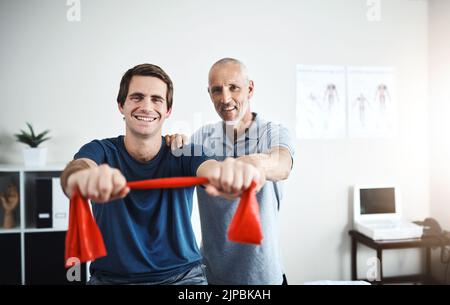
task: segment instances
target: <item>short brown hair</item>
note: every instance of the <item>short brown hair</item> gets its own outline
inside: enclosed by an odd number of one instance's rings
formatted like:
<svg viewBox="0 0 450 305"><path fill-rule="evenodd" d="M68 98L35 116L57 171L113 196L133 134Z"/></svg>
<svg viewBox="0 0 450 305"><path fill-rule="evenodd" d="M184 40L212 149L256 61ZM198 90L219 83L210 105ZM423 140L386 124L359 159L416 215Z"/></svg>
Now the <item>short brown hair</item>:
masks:
<svg viewBox="0 0 450 305"><path fill-rule="evenodd" d="M120 83L120 87L117 98L117 103L123 106L126 100L129 88L129 85L133 76L148 76L155 77L163 81L167 86L166 101L168 109L171 109L173 101L173 84L170 78L165 71L158 66L151 64L147 64L138 65L128 70L123 76Z"/></svg>

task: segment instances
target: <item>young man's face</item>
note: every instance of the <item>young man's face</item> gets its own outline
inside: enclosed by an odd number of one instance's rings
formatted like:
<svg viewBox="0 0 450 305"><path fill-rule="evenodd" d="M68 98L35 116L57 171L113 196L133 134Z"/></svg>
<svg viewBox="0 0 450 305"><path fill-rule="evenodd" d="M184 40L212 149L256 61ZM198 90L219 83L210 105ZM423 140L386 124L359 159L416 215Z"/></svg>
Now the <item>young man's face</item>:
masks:
<svg viewBox="0 0 450 305"><path fill-rule="evenodd" d="M164 120L169 117L171 111L167 109L166 92L167 94L167 85L161 80L155 77L143 76L133 76L130 82L127 97L122 107L119 103L119 109L125 119L127 132L137 137L146 138L161 134L161 130Z"/></svg>
<svg viewBox="0 0 450 305"><path fill-rule="evenodd" d="M239 65L234 63L227 63L225 64L221 64L212 68L209 75L209 85L208 89L211 99L214 104L216 111L224 121L239 121L249 110L249 100L253 94L253 82L248 80L242 71Z"/></svg>

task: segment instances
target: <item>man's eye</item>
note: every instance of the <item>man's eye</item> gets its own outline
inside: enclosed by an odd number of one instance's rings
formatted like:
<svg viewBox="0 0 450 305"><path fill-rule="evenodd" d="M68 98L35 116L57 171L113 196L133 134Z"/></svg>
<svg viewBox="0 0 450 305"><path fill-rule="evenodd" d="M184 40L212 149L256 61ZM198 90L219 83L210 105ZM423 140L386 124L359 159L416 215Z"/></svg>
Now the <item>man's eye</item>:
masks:
<svg viewBox="0 0 450 305"><path fill-rule="evenodd" d="M219 88L212 88L211 92L214 94L217 94L221 92L221 89Z"/></svg>
<svg viewBox="0 0 450 305"><path fill-rule="evenodd" d="M234 85L232 85L228 88L230 88L230 91L238 91L239 89L240 88Z"/></svg>

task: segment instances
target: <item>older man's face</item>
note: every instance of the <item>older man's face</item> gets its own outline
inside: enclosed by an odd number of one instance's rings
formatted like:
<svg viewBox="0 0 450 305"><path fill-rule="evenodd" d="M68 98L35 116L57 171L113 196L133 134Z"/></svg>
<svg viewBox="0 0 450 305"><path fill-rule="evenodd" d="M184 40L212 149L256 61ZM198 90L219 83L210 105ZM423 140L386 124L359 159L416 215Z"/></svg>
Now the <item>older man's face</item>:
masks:
<svg viewBox="0 0 450 305"><path fill-rule="evenodd" d="M224 64L220 64L212 68L209 75L209 85L208 89L211 99L214 104L216 111L224 121L239 121L249 110L249 100L253 94L253 82L248 80L238 64L232 63L228 63Z"/></svg>

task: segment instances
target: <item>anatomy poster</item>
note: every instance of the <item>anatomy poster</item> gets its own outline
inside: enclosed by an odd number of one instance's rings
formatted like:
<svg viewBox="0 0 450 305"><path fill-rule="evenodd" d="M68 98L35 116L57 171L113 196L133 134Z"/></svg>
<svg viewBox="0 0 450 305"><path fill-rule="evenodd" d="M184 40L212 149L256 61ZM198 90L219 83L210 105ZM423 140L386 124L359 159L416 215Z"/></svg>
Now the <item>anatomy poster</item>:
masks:
<svg viewBox="0 0 450 305"><path fill-rule="evenodd" d="M313 66L297 65L297 105L296 109L297 123L296 129L297 135L301 138L342 138L346 136L346 128L345 71L345 67L319 66Z"/></svg>
<svg viewBox="0 0 450 305"><path fill-rule="evenodd" d="M353 138L380 137L386 138L394 136L396 132L395 72L394 68L379 68L347 67L347 74L348 122L348 128L349 136Z"/></svg>
<svg viewBox="0 0 450 305"><path fill-rule="evenodd" d="M298 137L303 139L314 138L343 138L347 136L353 138L367 138L371 137L386 138L396 136L396 114L395 69L391 67L355 67L333 66L317 66L297 65L297 102L296 113L297 121L296 132Z"/></svg>

